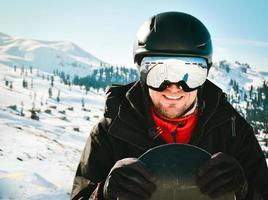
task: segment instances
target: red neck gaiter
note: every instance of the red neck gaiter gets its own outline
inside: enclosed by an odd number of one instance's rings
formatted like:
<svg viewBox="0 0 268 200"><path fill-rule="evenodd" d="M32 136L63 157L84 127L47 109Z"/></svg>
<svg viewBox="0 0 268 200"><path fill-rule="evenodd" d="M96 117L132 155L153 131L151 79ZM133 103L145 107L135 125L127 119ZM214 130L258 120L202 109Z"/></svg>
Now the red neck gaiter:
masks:
<svg viewBox="0 0 268 200"><path fill-rule="evenodd" d="M154 108L152 107L151 111L152 115L152 118L155 123L157 131L157 136L159 136L163 138L166 143L181 143L185 144L189 143L193 130L197 122L198 116L198 109L196 108L194 112L186 116L184 116L180 118L168 118L156 112Z"/></svg>

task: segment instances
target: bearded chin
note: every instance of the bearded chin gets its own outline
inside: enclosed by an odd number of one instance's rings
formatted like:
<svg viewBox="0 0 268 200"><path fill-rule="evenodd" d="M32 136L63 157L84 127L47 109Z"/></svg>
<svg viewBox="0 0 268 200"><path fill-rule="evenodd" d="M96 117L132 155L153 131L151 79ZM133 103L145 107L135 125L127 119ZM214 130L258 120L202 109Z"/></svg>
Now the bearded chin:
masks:
<svg viewBox="0 0 268 200"><path fill-rule="evenodd" d="M168 108L163 107L161 104L159 104L155 106L157 112L165 117L170 118L177 118L181 117L182 113L183 114L185 109L186 109L186 105L183 107L184 109L180 109L176 108L176 104L172 104L168 106Z"/></svg>

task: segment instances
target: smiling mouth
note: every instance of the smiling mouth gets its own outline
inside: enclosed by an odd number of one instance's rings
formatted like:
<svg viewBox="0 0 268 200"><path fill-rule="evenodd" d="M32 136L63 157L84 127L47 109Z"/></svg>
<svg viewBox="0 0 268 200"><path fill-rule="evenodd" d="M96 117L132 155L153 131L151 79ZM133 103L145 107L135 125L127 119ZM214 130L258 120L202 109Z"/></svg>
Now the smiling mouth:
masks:
<svg viewBox="0 0 268 200"><path fill-rule="evenodd" d="M166 99L173 100L179 100L183 98L183 96L175 96L163 95Z"/></svg>

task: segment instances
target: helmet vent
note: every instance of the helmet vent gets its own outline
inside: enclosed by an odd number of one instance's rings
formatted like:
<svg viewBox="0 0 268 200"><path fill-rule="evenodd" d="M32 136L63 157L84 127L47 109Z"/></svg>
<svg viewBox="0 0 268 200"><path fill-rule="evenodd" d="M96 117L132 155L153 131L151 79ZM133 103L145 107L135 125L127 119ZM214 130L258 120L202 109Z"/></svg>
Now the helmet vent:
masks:
<svg viewBox="0 0 268 200"><path fill-rule="evenodd" d="M196 48L203 50L206 48L207 44L208 43L204 43L196 46L198 47Z"/></svg>
<svg viewBox="0 0 268 200"><path fill-rule="evenodd" d="M152 31L154 29L156 31L155 23L156 25L155 21L156 23L156 17L154 16L151 20L150 27L150 31Z"/></svg>
<svg viewBox="0 0 268 200"><path fill-rule="evenodd" d="M138 41L138 46L142 46L145 47L145 43L141 41Z"/></svg>

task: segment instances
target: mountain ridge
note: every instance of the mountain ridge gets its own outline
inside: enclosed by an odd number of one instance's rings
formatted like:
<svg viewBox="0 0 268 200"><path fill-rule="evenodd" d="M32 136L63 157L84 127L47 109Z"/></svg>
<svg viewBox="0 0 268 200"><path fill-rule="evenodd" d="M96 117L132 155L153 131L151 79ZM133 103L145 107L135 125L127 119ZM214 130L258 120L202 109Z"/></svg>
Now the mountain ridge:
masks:
<svg viewBox="0 0 268 200"><path fill-rule="evenodd" d="M105 62L79 47L79 46L69 41L47 41L31 39L25 39L8 35L4 33L0 33L0 58L1 62L7 65L12 67L15 65L19 66L39 68L41 70L46 71L51 73L57 69L66 73L70 73L74 67L79 68L79 70L74 70L76 75L82 76L91 72L93 68L97 68L101 65L104 66L109 64Z"/></svg>

